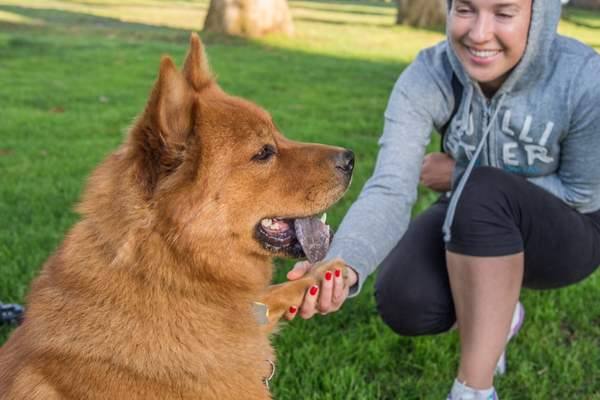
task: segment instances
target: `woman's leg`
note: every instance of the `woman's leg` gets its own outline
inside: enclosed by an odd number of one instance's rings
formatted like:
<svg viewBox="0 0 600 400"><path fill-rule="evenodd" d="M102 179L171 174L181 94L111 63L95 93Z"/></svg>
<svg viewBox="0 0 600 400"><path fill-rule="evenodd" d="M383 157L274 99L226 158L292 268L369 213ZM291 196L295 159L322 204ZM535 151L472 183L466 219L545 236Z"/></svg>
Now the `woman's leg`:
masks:
<svg viewBox="0 0 600 400"><path fill-rule="evenodd" d="M514 310L519 297L523 274L523 253L498 257L473 257L447 252L447 260L448 270L459 328L461 344L461 352L458 379L474 389L487 389L493 385L493 378L498 359L504 350Z"/></svg>
<svg viewBox="0 0 600 400"><path fill-rule="evenodd" d="M461 357L458 378L469 386L481 389L491 387L496 363L505 346L513 312L523 283L538 288L553 288L577 282L592 273L600 263L600 220L578 213L547 192L522 178L497 169L482 167L474 170L459 201L452 229L452 239L447 245L446 258L461 340Z"/></svg>

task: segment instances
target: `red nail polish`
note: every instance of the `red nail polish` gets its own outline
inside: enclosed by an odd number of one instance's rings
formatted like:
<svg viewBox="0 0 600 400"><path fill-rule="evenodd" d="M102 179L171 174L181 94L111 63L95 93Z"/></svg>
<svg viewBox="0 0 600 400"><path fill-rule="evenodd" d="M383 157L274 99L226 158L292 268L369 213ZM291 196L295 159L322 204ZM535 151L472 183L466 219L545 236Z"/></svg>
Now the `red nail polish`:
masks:
<svg viewBox="0 0 600 400"><path fill-rule="evenodd" d="M297 308L292 306L289 308L289 312L292 314L296 313L297 309Z"/></svg>
<svg viewBox="0 0 600 400"><path fill-rule="evenodd" d="M328 282L329 281L332 279L332 275L331 272L328 271L327 273L326 271L325 278Z"/></svg>
<svg viewBox="0 0 600 400"><path fill-rule="evenodd" d="M318 287L316 286L312 286L314 287L311 287L309 294L315 296L318 290Z"/></svg>
<svg viewBox="0 0 600 400"><path fill-rule="evenodd" d="M341 275L341 271L340 269L336 269L335 271L335 275L336 277L340 277Z"/></svg>

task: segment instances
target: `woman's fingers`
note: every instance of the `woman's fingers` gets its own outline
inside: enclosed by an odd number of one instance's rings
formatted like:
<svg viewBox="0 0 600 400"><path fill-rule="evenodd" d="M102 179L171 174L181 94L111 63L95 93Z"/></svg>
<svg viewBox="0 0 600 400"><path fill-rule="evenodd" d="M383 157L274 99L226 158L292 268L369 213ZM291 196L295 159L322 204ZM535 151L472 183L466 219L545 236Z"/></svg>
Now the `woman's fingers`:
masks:
<svg viewBox="0 0 600 400"><path fill-rule="evenodd" d="M345 301L346 295L344 279L341 272L341 269L336 269L334 272L334 286L333 290L332 303L335 308L339 308L344 301Z"/></svg>
<svg viewBox="0 0 600 400"><path fill-rule="evenodd" d="M320 286L316 285L312 286L306 291L302 304L297 307L291 307L286 313L286 319L291 320L298 314L304 319L310 319L317 313L325 314L339 310L342 305L348 296L350 287L356 283L358 279L356 272L348 266L348 275L345 279L340 268L336 269L332 271L328 271L324 274L323 279L320 283ZM303 276L314 266L306 261L296 263L295 268L288 273L288 279L293 280L298 279Z"/></svg>
<svg viewBox="0 0 600 400"><path fill-rule="evenodd" d="M286 314L286 318L290 321L294 319L297 314L298 308L299 307L291 306L288 310Z"/></svg>
<svg viewBox="0 0 600 400"><path fill-rule="evenodd" d="M307 292L305 296L304 301L301 308L300 314L303 319L308 319L312 318L317 311L316 307L318 296L319 290L319 286L315 285L310 287Z"/></svg>
<svg viewBox="0 0 600 400"><path fill-rule="evenodd" d="M326 313L331 311L334 281L333 280L333 274L331 271L327 271L324 276L321 287L321 292L319 296L318 306L320 313Z"/></svg>
<svg viewBox="0 0 600 400"><path fill-rule="evenodd" d="M294 266L293 269L288 272L287 275L288 280L296 280L302 277L311 269L313 265L307 261L299 261L301 262L297 262Z"/></svg>

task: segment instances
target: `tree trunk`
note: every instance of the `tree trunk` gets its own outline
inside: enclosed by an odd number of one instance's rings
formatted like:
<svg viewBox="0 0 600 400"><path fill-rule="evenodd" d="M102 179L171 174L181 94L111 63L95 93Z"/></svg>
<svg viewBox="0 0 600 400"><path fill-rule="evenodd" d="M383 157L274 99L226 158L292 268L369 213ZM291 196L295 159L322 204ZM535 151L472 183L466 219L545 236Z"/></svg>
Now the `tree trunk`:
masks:
<svg viewBox="0 0 600 400"><path fill-rule="evenodd" d="M290 12L288 7L287 0L211 0L209 8L204 24L204 31L223 33L231 35L255 37L274 32L279 32L292 35L294 30L293 24Z"/></svg>
<svg viewBox="0 0 600 400"><path fill-rule="evenodd" d="M397 24L407 24L411 26L422 28L440 28L444 27L446 19L446 0L396 0L397 6Z"/></svg>

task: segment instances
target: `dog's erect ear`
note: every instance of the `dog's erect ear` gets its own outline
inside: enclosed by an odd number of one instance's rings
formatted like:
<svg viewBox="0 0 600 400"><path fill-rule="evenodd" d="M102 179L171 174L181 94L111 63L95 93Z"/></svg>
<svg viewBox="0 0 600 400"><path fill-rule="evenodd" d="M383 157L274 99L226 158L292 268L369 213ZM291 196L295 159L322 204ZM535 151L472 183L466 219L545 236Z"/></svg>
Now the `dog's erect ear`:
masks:
<svg viewBox="0 0 600 400"><path fill-rule="evenodd" d="M199 37L196 33L192 33L190 37L190 47L184 64L183 73L189 84L197 91L199 91L213 82L213 77L209 67L208 60L201 41Z"/></svg>
<svg viewBox="0 0 600 400"><path fill-rule="evenodd" d="M146 110L146 117L150 119L153 133L161 136L167 146L184 143L193 123L193 92L187 82L169 57L163 57L160 64L159 77L152 91Z"/></svg>
<svg viewBox="0 0 600 400"><path fill-rule="evenodd" d="M163 57L161 61L158 79L154 86L142 117L134 130L134 139L137 148L142 154L141 174L146 177L147 189L151 193L160 176L174 170L183 162L186 146L192 134L196 109L195 93L182 74L176 67L170 57Z"/></svg>

